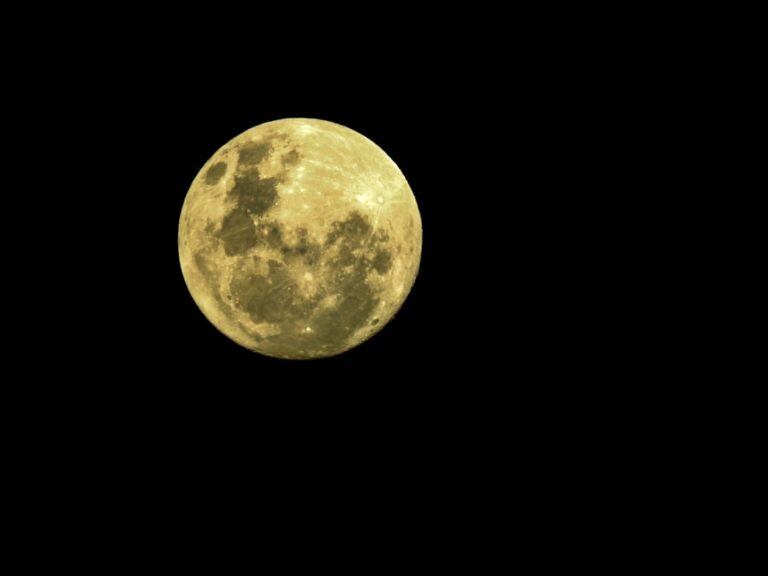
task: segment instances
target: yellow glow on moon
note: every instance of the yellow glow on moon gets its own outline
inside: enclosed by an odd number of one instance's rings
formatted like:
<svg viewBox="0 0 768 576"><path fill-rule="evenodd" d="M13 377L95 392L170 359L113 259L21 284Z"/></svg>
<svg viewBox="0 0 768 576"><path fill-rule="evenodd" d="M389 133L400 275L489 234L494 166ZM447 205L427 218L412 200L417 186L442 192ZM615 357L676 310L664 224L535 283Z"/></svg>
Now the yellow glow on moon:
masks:
<svg viewBox="0 0 768 576"><path fill-rule="evenodd" d="M265 123L238 135L217 151L200 170L188 191L180 217L178 244L181 267L189 292L207 319L226 336L250 350L274 357L304 359L336 355L362 343L386 325L401 306L415 281L420 261L422 238L421 220L415 198L403 174L383 150L362 135L344 126L321 120L294 118Z"/></svg>

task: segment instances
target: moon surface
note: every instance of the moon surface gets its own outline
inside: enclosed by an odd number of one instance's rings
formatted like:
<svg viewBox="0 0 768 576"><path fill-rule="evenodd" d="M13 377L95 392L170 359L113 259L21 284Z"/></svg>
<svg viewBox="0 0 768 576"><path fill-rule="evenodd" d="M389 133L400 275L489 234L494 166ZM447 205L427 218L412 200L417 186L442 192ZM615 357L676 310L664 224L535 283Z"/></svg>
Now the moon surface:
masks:
<svg viewBox="0 0 768 576"><path fill-rule="evenodd" d="M214 326L233 341L253 351L278 358L307 359L337 355L367 340L390 321L405 300L416 278L420 262L422 239L421 219L414 195L401 171L382 149L359 133L338 124L315 119L291 118L261 124L233 138L211 157L196 176L186 196L180 218L178 238L179 258L185 282L196 304Z"/></svg>

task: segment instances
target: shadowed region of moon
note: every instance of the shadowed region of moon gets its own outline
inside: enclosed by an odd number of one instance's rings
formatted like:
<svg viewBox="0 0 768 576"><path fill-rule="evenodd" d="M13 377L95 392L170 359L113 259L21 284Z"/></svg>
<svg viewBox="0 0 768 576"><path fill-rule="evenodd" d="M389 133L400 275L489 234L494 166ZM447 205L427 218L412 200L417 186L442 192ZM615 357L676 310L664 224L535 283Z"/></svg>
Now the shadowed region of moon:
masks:
<svg viewBox="0 0 768 576"><path fill-rule="evenodd" d="M265 123L241 134L219 149L201 170L190 187L182 209L179 228L179 253L182 271L192 297L210 322L232 340L254 351L279 358L309 359L339 354L365 341L389 323L407 296L418 273L422 236L420 214L410 187L393 161L377 145L358 133L334 123L309 119L288 119Z"/></svg>

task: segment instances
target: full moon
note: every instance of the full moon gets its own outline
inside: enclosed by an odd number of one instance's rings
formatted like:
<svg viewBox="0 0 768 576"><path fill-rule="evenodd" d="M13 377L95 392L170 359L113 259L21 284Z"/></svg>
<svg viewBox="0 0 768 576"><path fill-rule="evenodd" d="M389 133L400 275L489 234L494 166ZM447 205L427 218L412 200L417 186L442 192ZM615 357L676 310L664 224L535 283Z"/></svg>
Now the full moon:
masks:
<svg viewBox="0 0 768 576"><path fill-rule="evenodd" d="M253 351L277 358L308 359L337 355L369 339L392 319L409 293L417 275L421 256L422 228L417 202L402 172L381 148L359 133L335 123L315 119L293 118L264 123L242 133L225 144L206 162L190 186L181 211L178 235L180 265L187 287L198 307L214 326L233 341Z"/></svg>

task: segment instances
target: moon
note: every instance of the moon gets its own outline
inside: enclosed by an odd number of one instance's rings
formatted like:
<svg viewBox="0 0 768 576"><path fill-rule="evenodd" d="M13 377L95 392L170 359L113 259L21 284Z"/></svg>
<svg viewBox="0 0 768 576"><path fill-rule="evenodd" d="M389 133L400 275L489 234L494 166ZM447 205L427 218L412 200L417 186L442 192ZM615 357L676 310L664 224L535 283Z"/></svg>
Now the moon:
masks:
<svg viewBox="0 0 768 576"><path fill-rule="evenodd" d="M216 151L197 174L186 196L179 221L178 246L181 269L190 294L203 314L219 331L244 348L269 356L288 359L310 359L338 355L368 340L394 317L409 293L419 270L422 244L422 224L416 200L402 172L380 147L359 133L338 124L318 119L292 118L263 123L240 134Z"/></svg>

